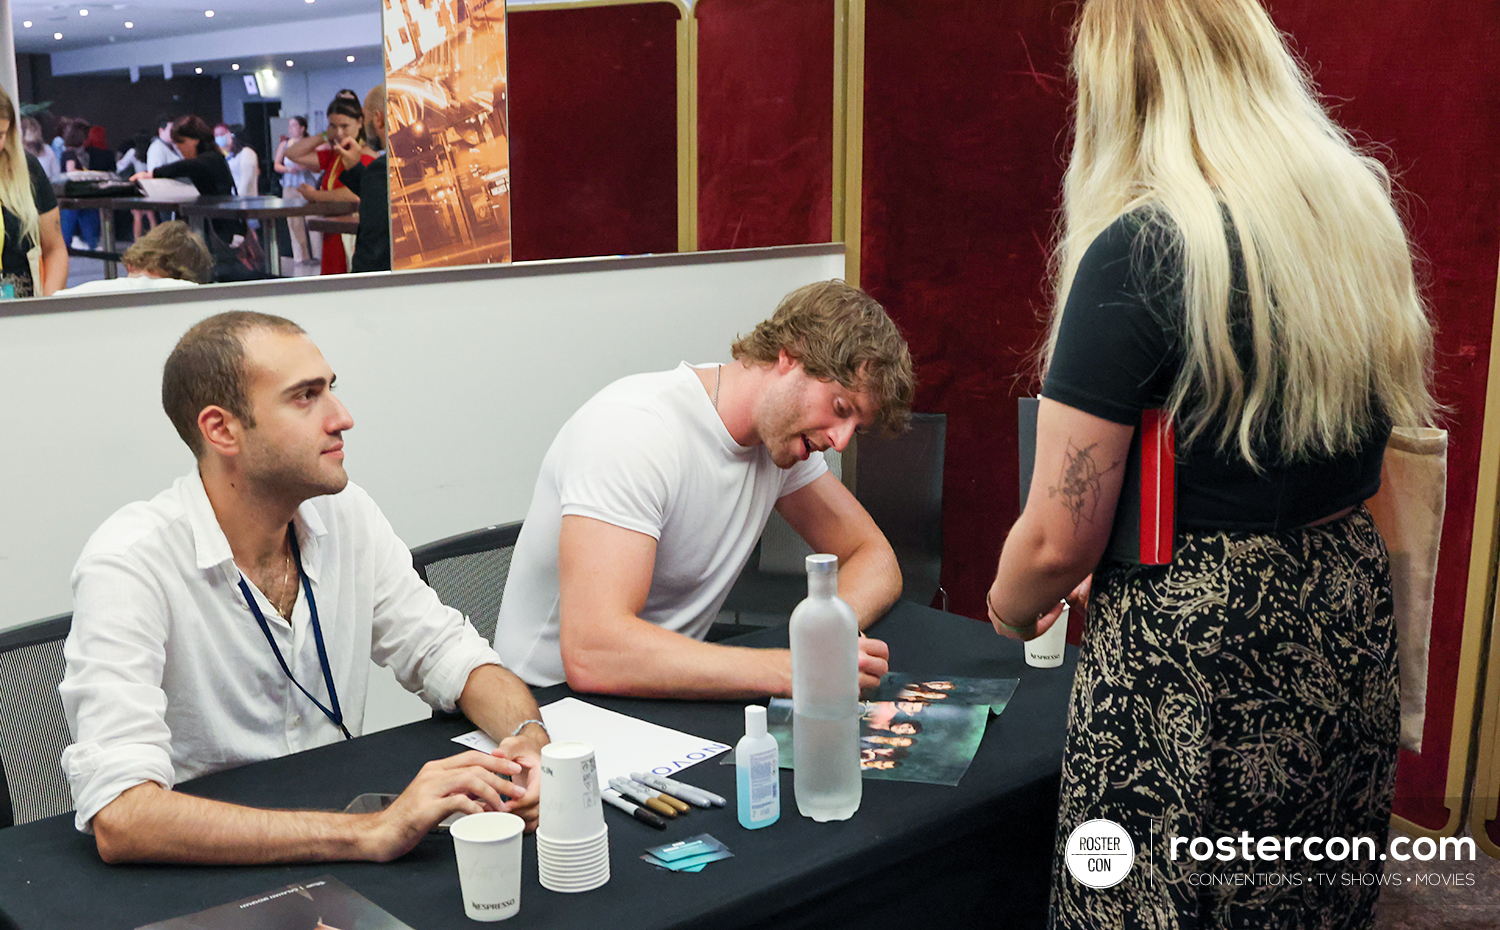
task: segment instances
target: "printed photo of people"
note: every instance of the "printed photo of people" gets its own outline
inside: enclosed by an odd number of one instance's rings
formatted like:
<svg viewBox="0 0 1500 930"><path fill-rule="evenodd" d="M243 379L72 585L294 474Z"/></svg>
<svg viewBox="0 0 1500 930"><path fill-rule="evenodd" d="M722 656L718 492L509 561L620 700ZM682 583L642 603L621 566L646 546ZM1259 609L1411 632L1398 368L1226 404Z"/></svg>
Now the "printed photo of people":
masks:
<svg viewBox="0 0 1500 930"><path fill-rule="evenodd" d="M891 672L883 678L873 698L878 701L892 701L900 703L988 705L995 714L1002 713L1018 685L1019 679L1000 679L920 676Z"/></svg>
<svg viewBox="0 0 1500 930"><path fill-rule="evenodd" d="M981 739L991 711L988 704L938 704L916 701L873 701L861 703L859 751L863 778L957 785L969 767ZM778 760L781 768L793 768L793 701L773 698L768 705L767 729L778 740Z"/></svg>

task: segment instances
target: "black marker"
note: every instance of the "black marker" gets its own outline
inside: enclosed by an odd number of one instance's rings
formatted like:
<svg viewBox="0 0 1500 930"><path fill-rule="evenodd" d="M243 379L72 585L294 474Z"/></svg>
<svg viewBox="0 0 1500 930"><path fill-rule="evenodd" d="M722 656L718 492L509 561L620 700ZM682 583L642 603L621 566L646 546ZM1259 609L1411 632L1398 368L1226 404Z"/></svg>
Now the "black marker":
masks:
<svg viewBox="0 0 1500 930"><path fill-rule="evenodd" d="M612 805L628 813L634 818L659 830L665 830L666 824L664 820L656 814L623 798L619 793L612 789L606 789L601 792L603 800Z"/></svg>

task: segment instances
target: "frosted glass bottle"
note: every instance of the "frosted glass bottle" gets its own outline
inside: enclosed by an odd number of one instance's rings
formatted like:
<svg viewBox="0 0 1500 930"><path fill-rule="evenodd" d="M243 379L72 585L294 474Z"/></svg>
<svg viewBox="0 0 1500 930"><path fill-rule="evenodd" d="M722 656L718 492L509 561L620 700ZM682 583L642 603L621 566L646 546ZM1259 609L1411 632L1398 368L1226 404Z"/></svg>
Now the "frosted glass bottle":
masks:
<svg viewBox="0 0 1500 930"><path fill-rule="evenodd" d="M789 628L793 685L794 724L793 728L794 794L799 813L818 822L846 820L859 808L862 792L859 762L858 621L851 607L837 596L838 560L833 554L816 554L807 556L808 596L792 613Z"/></svg>
<svg viewBox="0 0 1500 930"><path fill-rule="evenodd" d="M740 824L748 829L759 829L775 823L780 815L780 780L778 758L778 744L775 738L767 732L766 707L750 705L745 707L745 735L736 743L735 754L737 789L737 813Z"/></svg>

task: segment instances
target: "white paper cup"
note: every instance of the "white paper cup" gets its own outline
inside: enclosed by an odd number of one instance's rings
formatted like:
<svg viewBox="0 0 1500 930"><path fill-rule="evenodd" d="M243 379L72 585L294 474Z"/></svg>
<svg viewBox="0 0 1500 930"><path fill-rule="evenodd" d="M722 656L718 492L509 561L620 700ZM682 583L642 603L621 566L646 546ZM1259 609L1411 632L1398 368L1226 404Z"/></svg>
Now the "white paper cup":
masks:
<svg viewBox="0 0 1500 930"><path fill-rule="evenodd" d="M590 744L575 741L548 743L541 751L541 775L538 835L559 843L594 839L604 828L601 796L593 749Z"/></svg>
<svg viewBox="0 0 1500 930"><path fill-rule="evenodd" d="M1070 607L1065 603L1061 614L1049 629L1041 635L1025 642L1025 655L1027 664L1033 667L1044 668L1059 667L1062 663L1065 646Z"/></svg>
<svg viewBox="0 0 1500 930"><path fill-rule="evenodd" d="M453 839L466 915L473 920L490 922L509 918L519 912L523 819L511 813L489 811L462 817L451 826L449 832Z"/></svg>

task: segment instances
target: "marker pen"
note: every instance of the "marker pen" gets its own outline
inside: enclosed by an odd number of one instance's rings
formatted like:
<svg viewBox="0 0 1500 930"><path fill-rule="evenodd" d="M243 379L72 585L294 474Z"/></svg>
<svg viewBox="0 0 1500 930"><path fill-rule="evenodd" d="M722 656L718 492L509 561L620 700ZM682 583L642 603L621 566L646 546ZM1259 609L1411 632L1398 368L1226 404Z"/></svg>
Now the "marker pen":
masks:
<svg viewBox="0 0 1500 930"><path fill-rule="evenodd" d="M640 774L633 773L632 777L660 790L674 795L702 808L726 806L727 802L723 797L703 789L652 773Z"/></svg>
<svg viewBox="0 0 1500 930"><path fill-rule="evenodd" d="M656 814L623 798L619 793L612 789L605 789L601 792L601 796L605 802L629 814L636 819L659 830L665 830L666 822Z"/></svg>
<svg viewBox="0 0 1500 930"><path fill-rule="evenodd" d="M676 818L676 811L664 802L648 796L629 780L622 778L611 778L610 787L624 796L641 805L646 807L667 818Z"/></svg>
<svg viewBox="0 0 1500 930"><path fill-rule="evenodd" d="M679 813L686 813L691 809L689 804L671 795L638 783L637 786L649 796L657 799L671 807Z"/></svg>

